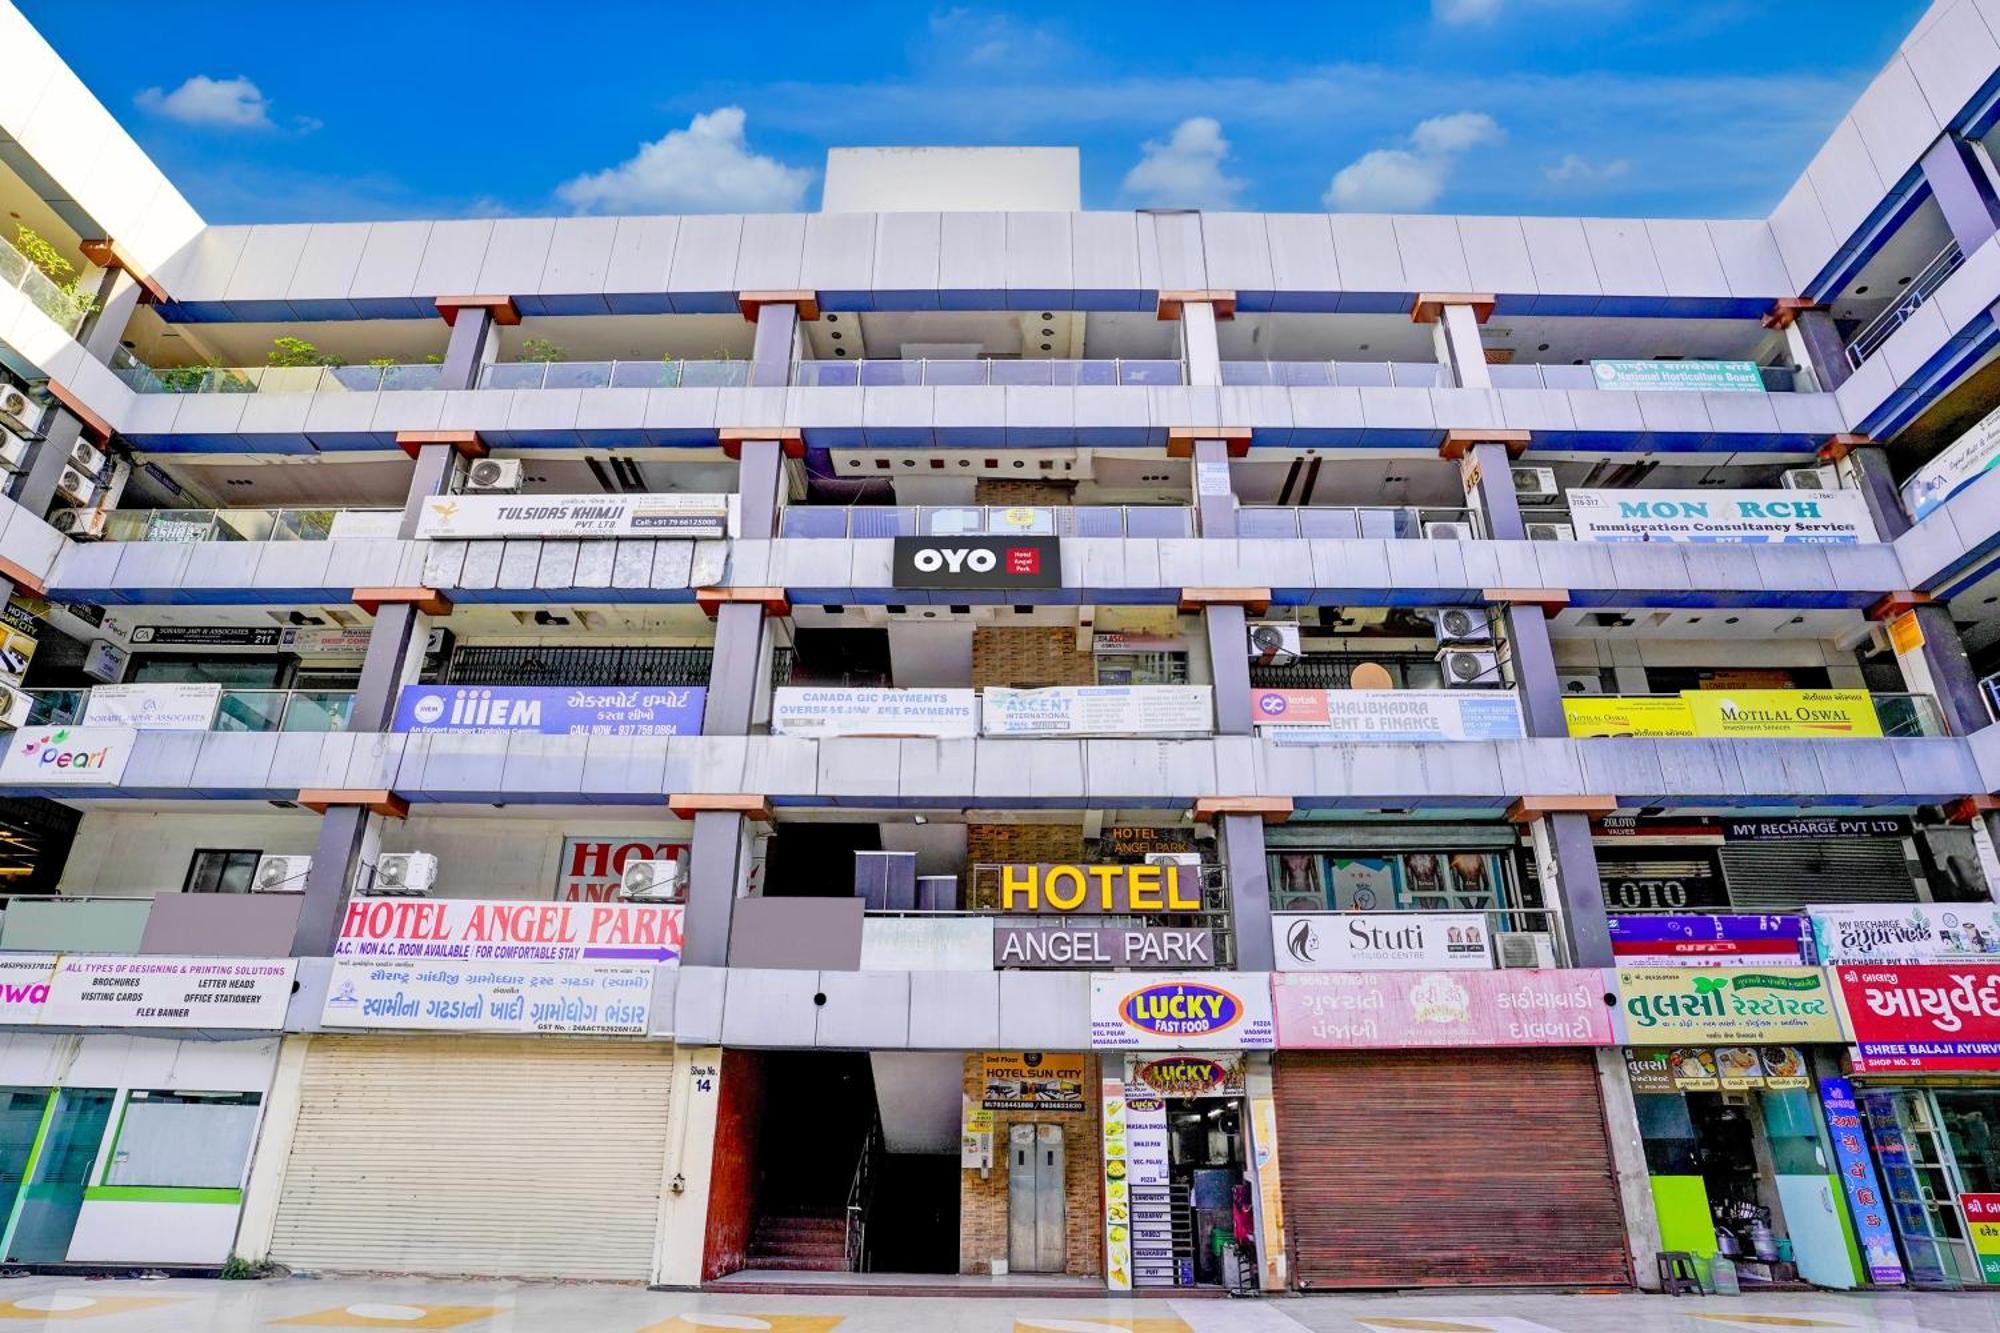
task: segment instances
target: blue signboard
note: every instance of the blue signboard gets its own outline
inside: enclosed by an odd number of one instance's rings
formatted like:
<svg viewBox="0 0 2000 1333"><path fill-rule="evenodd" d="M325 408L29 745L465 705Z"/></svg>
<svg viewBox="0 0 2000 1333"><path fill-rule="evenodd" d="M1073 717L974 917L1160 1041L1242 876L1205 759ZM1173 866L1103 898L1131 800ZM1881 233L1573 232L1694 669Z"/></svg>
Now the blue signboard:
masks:
<svg viewBox="0 0 2000 1333"><path fill-rule="evenodd" d="M1650 913L1642 915L1613 915L1609 920L1613 952L1619 966L1704 965L1802 965L1814 962L1808 919L1802 916L1698 913Z"/></svg>
<svg viewBox="0 0 2000 1333"><path fill-rule="evenodd" d="M587 686L410 685L402 688L392 729L396 732L421 734L514 732L546 735L657 736L695 735L701 732L706 690L702 687L658 686L603 687Z"/></svg>

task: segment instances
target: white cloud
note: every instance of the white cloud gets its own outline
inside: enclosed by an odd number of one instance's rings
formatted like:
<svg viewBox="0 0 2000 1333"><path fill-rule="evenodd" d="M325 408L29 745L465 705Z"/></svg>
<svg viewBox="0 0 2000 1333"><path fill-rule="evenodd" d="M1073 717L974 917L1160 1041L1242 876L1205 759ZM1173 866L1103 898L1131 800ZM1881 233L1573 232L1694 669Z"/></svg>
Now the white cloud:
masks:
<svg viewBox="0 0 2000 1333"><path fill-rule="evenodd" d="M1630 159L1618 158L1597 162L1576 153L1567 153L1554 165L1543 168L1543 176L1553 184L1596 184L1616 180L1627 175L1631 167Z"/></svg>
<svg viewBox="0 0 2000 1333"><path fill-rule="evenodd" d="M189 125L238 129L263 129L272 127L269 101L251 80L243 76L220 79L198 74L190 77L169 93L158 87L147 88L136 95L135 101L142 109Z"/></svg>
<svg viewBox="0 0 2000 1333"><path fill-rule="evenodd" d="M730 106L694 116L686 129L677 129L641 147L635 155L617 166L573 178L558 187L557 194L579 212L747 212L788 211L798 208L815 173L749 151L744 133L746 114L741 107Z"/></svg>
<svg viewBox="0 0 2000 1333"><path fill-rule="evenodd" d="M1435 21L1450 26L1463 26L1483 24L1495 19L1501 11L1503 0L1432 0L1432 15Z"/></svg>
<svg viewBox="0 0 2000 1333"><path fill-rule="evenodd" d="M1426 119L1413 128L1407 137L1408 148L1373 149L1335 174L1322 200L1328 207L1347 210L1410 211L1428 208L1440 197L1461 154L1475 147L1495 143L1506 137L1497 122L1486 113L1460 112Z"/></svg>
<svg viewBox="0 0 2000 1333"><path fill-rule="evenodd" d="M1141 160L1125 175L1123 191L1143 206L1225 209L1236 206L1244 180L1224 174L1224 163L1230 148L1217 119L1200 115L1181 121L1165 142L1150 140L1143 143Z"/></svg>
<svg viewBox="0 0 2000 1333"><path fill-rule="evenodd" d="M928 25L934 54L968 65L997 67L1052 64L1068 56L1068 44L1050 27L1025 24L1010 15L983 12L964 7L954 7L931 14Z"/></svg>

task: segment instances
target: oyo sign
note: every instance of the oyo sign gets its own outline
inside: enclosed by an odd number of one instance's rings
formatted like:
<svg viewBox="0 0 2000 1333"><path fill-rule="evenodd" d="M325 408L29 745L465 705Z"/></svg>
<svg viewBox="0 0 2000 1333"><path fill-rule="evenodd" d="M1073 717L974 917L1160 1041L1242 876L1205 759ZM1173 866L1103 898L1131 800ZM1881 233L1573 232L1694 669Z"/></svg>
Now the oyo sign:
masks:
<svg viewBox="0 0 2000 1333"><path fill-rule="evenodd" d="M990 537L939 537L896 537L892 581L895 587L931 589L1053 589L1061 586L1059 539L1045 536Z"/></svg>

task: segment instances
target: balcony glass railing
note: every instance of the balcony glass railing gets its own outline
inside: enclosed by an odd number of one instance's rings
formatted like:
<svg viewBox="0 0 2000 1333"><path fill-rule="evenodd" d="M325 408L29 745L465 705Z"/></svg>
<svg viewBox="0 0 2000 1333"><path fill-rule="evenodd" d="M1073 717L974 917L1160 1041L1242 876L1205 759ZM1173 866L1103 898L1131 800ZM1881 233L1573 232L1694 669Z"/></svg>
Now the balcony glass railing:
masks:
<svg viewBox="0 0 2000 1333"><path fill-rule="evenodd" d="M1194 509L1183 506L792 506L781 511L780 537L826 539L969 535L1048 535L1083 538L1185 538L1195 536ZM1239 538L1354 538L1463 540L1482 536L1477 514L1463 507L1371 506L1314 507L1244 506L1236 513Z"/></svg>
<svg viewBox="0 0 2000 1333"><path fill-rule="evenodd" d="M1367 387L1428 388L1450 387L1449 371L1432 362L1236 361L1221 364L1223 385L1299 387ZM1493 387L1562 390L1593 390L1599 387L1589 365L1511 363L1488 366ZM1762 372L1766 392L1801 392L1813 389L1809 377L1791 367L1766 367Z"/></svg>
<svg viewBox="0 0 2000 1333"><path fill-rule="evenodd" d="M793 384L806 387L989 386L993 387L1180 385L1185 381L1182 365L1177 359L1103 359L1081 360L1049 359L928 359L915 358L851 361L806 361L793 365Z"/></svg>
<svg viewBox="0 0 2000 1333"><path fill-rule="evenodd" d="M749 363L741 360L661 360L526 362L493 363L483 368L477 387L488 389L531 390L546 389L717 387L739 387L748 384Z"/></svg>
<svg viewBox="0 0 2000 1333"><path fill-rule="evenodd" d="M338 539L387 539L397 537L402 511L393 509L283 508L275 509L217 509L117 510L107 512L103 540L118 542L190 543L214 541L318 541Z"/></svg>
<svg viewBox="0 0 2000 1333"><path fill-rule="evenodd" d="M1954 240L1930 260L1901 291L1894 302L1857 331L1846 347L1851 366L1857 368L1909 319L1962 264L1964 255Z"/></svg>
<svg viewBox="0 0 2000 1333"><path fill-rule="evenodd" d="M208 730L219 732L330 732L344 730L352 707L353 691L226 689L222 691ZM89 690L28 690L31 701L28 726L50 726L82 723L88 714Z"/></svg>
<svg viewBox="0 0 2000 1333"><path fill-rule="evenodd" d="M434 389L441 388L442 366L435 364L286 367L215 367L211 366L155 367L136 364L114 369L118 377L139 394L266 393L365 393Z"/></svg>
<svg viewBox="0 0 2000 1333"><path fill-rule="evenodd" d="M0 238L0 284L20 290L45 316L72 335L78 331L88 311L86 305L71 296L43 273L11 244Z"/></svg>

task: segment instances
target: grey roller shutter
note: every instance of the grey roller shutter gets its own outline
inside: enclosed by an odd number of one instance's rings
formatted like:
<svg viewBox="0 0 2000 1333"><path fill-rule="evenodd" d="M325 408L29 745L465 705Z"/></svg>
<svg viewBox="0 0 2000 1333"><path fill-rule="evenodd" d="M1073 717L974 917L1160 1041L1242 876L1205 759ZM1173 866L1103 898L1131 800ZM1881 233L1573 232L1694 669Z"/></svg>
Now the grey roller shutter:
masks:
<svg viewBox="0 0 2000 1333"><path fill-rule="evenodd" d="M1829 839L1758 843L1734 843L1723 846L1721 860L1732 908L1757 912L1796 910L1814 904L1917 901L1917 886L1901 839Z"/></svg>

